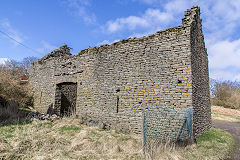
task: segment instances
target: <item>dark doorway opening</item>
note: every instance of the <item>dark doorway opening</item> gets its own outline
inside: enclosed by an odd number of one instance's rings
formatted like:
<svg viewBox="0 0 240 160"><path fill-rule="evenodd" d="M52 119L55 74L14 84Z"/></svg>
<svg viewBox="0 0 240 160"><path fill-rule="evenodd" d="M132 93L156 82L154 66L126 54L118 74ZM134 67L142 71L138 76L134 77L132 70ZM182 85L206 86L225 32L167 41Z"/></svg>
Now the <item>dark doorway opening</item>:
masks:
<svg viewBox="0 0 240 160"><path fill-rule="evenodd" d="M63 83L57 84L56 88L55 105L55 111L58 115L63 116L70 116L74 114L75 114L76 110L76 106L77 90L77 83L69 82L65 82Z"/></svg>

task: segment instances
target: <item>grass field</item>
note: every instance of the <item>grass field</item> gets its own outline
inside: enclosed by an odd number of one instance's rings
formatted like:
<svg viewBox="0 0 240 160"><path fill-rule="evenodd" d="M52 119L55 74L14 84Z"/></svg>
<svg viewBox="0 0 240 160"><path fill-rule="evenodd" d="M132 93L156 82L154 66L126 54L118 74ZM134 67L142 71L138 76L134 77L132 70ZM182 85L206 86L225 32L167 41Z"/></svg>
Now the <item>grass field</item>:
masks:
<svg viewBox="0 0 240 160"><path fill-rule="evenodd" d="M213 112L212 113L212 120L218 120L230 122L240 122L240 117L236 117L232 116L219 113Z"/></svg>
<svg viewBox="0 0 240 160"><path fill-rule="evenodd" d="M211 106L212 114L212 119L214 120L218 120L230 122L240 122L240 110L237 110L226 108L219 106Z"/></svg>
<svg viewBox="0 0 240 160"><path fill-rule="evenodd" d="M113 130L103 130L96 127L89 127L81 124L78 119L65 119L54 121L55 122L34 120L33 122L14 125L4 125L0 126L0 159L42 159L40 160L55 159L130 159L144 159L142 153L142 141L141 136L123 134ZM226 132L213 127L198 139L196 144L185 147L187 148L182 148L171 146L161 146L157 149L151 155L147 155L148 159L191 159L215 159L222 159L228 156L234 145L234 140L232 136Z"/></svg>

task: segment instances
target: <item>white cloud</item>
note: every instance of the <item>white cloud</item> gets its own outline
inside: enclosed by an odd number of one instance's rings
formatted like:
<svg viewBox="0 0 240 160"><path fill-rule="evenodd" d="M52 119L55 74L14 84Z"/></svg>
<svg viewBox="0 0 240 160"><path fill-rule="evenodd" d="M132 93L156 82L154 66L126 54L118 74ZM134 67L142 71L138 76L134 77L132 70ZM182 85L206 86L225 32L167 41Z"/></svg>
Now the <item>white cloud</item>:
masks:
<svg viewBox="0 0 240 160"><path fill-rule="evenodd" d="M231 41L226 40L217 42L213 43L215 44L210 45L208 50L210 54L209 56L209 60L210 66L212 69L222 69L233 66L238 68L240 71L240 38L239 40Z"/></svg>
<svg viewBox="0 0 240 160"><path fill-rule="evenodd" d="M153 6L154 6L154 8L150 8L146 9L146 10L142 15L138 16L131 15L131 16L120 18L114 19L116 20L111 20L106 23L105 27L101 28L106 28L105 31L112 33L123 30L131 30L131 31L139 29L145 29L145 33L151 32L155 32L162 29L169 27L170 25L175 23L178 21L179 15L183 16L183 13L186 9L191 8L194 3L192 1L188 0L173 0L162 2L158 0L133 0L131 1L137 2L141 2L149 4ZM156 6L160 6L157 8L155 8Z"/></svg>
<svg viewBox="0 0 240 160"><path fill-rule="evenodd" d="M139 33L134 33L130 36L128 37L130 38L134 38L135 37L139 38L150 34L152 34L156 31L147 31L149 32Z"/></svg>
<svg viewBox="0 0 240 160"><path fill-rule="evenodd" d="M225 69L225 70L222 69L218 70L214 70L210 69L210 77L216 80L222 81L227 80L236 81L240 81L240 73L238 71L234 71Z"/></svg>
<svg viewBox="0 0 240 160"><path fill-rule="evenodd" d="M134 32L131 37L135 36L140 37L148 34L156 32L158 30L170 27L173 23L175 27L178 20L180 16L182 19L184 15L183 12L195 5L199 5L201 9L201 17L203 20L203 29L205 38L205 42L208 49L210 74L210 77L217 79L240 80L240 39L239 35L240 21L240 0L230 0L226 1L220 0L197 1L187 0L170 0L163 2L164 1L146 0L131 0L137 2L145 3L152 6L154 8L148 8L143 14L139 16L133 15L126 17L118 18L114 20L108 21L105 25L106 31L109 33L116 33L120 31L129 31Z"/></svg>
<svg viewBox="0 0 240 160"><path fill-rule="evenodd" d="M95 14L88 11L87 12L87 7L90 7L91 5L91 1L89 0L66 0L65 3L71 10L71 14L72 13L76 16L81 18L85 23L90 24L91 24L96 22L96 18Z"/></svg>
<svg viewBox="0 0 240 160"><path fill-rule="evenodd" d="M112 33L122 30L133 30L137 29L142 28L153 30L153 28L159 28L159 26L165 26L172 22L174 18L173 15L167 12L162 12L158 9L153 9L149 8L151 9L147 9L143 15L139 16L130 16L123 18L117 18L116 20L112 21L108 21L106 25L106 31Z"/></svg>
<svg viewBox="0 0 240 160"><path fill-rule="evenodd" d="M101 42L97 43L97 46L108 44L112 44L111 43L109 40L104 40Z"/></svg>
<svg viewBox="0 0 240 160"><path fill-rule="evenodd" d="M165 8L166 12L171 13L175 15L175 14L179 14L183 15L183 10L184 12L187 8L191 8L192 7L194 3L192 1L186 0L173 0L171 1L170 1L167 3L166 4L164 7L164 10Z"/></svg>
<svg viewBox="0 0 240 160"><path fill-rule="evenodd" d="M14 39L17 40L15 41L11 39L9 38L4 35L0 35L7 38L5 39L9 39L15 46L19 45L16 41L18 41L18 42L22 43L26 38L26 36L25 36L12 26L9 20L7 19L4 19L0 20L0 29L1 27L3 32L4 32Z"/></svg>
<svg viewBox="0 0 240 160"><path fill-rule="evenodd" d="M110 45L111 44L119 41L121 40L117 39L112 41L107 40L103 40L102 42L97 43L97 46L108 44Z"/></svg>
<svg viewBox="0 0 240 160"><path fill-rule="evenodd" d="M240 80L240 65L239 61L240 57L240 37L233 37L239 32L240 24L239 20L240 16L240 1L232 0L227 1L217 0L209 0L209 3L203 3L201 0L199 4L202 12L203 26L205 33L205 40L208 51L209 59L210 77L217 79L224 80Z"/></svg>
<svg viewBox="0 0 240 160"><path fill-rule="evenodd" d="M157 0L131 0L134 2L138 1L139 2L149 4L155 4L155 3L160 1Z"/></svg>
<svg viewBox="0 0 240 160"><path fill-rule="evenodd" d="M53 50L59 48L55 46L50 44L49 43L45 41L41 41L41 43L42 47L35 50L38 51L40 53L42 53L44 55L52 51Z"/></svg>
<svg viewBox="0 0 240 160"><path fill-rule="evenodd" d="M226 40L224 40L212 43L208 48L209 58L210 77L220 80L236 80L240 81L240 61L239 63L240 57L240 39L232 41Z"/></svg>
<svg viewBox="0 0 240 160"><path fill-rule="evenodd" d="M115 32L124 28L125 27L126 27L131 30L133 30L137 27L148 27L149 24L148 24L147 20L141 17L134 16L130 16L126 18L121 18L117 19L114 21L109 21L107 25L109 27L107 28L109 32Z"/></svg>
<svg viewBox="0 0 240 160"><path fill-rule="evenodd" d="M235 33L237 28L239 28L240 24L239 17L240 19L240 1L238 0L230 0L226 1L218 0L209 0L208 3L204 3L203 1L199 1L198 5L200 5L201 9L201 15L203 19L203 26L205 30L206 30L208 35L207 36L211 37L211 39L215 38L216 40L221 39L225 39L231 36Z"/></svg>

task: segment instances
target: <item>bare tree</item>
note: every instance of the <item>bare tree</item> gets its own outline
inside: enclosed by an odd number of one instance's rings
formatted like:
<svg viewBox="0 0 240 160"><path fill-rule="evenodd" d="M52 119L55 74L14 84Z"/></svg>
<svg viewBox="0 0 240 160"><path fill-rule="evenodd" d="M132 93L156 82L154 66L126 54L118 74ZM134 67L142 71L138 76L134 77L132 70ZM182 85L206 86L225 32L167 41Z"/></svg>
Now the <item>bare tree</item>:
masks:
<svg viewBox="0 0 240 160"><path fill-rule="evenodd" d="M26 72L25 70L25 74L28 74L29 72L30 67L31 63L36 61L37 60L39 59L35 57L27 57L25 58L21 61L21 65L25 68Z"/></svg>
<svg viewBox="0 0 240 160"><path fill-rule="evenodd" d="M39 58L33 57L27 57L25 58L21 61L10 60L6 62L4 66L8 69L11 70L14 75L17 73L26 74L28 75L31 63L37 60Z"/></svg>

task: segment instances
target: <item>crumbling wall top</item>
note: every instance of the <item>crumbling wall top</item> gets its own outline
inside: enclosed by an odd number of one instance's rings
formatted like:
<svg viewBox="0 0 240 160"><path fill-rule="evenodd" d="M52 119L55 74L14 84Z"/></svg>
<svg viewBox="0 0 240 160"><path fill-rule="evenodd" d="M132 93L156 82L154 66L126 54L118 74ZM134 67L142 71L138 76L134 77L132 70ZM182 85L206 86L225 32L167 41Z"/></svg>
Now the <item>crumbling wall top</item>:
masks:
<svg viewBox="0 0 240 160"><path fill-rule="evenodd" d="M39 60L42 61L43 61L48 59L52 57L56 57L68 55L72 55L70 52L70 47L66 46L68 45L64 45L60 47L59 48L54 50L48 54L44 56L44 57Z"/></svg>
<svg viewBox="0 0 240 160"><path fill-rule="evenodd" d="M184 17L182 20L182 25L184 26L188 26L192 24L192 22L196 19L194 18L199 18L200 20L200 7L198 6L193 6L192 8L187 10L186 12L185 10Z"/></svg>

